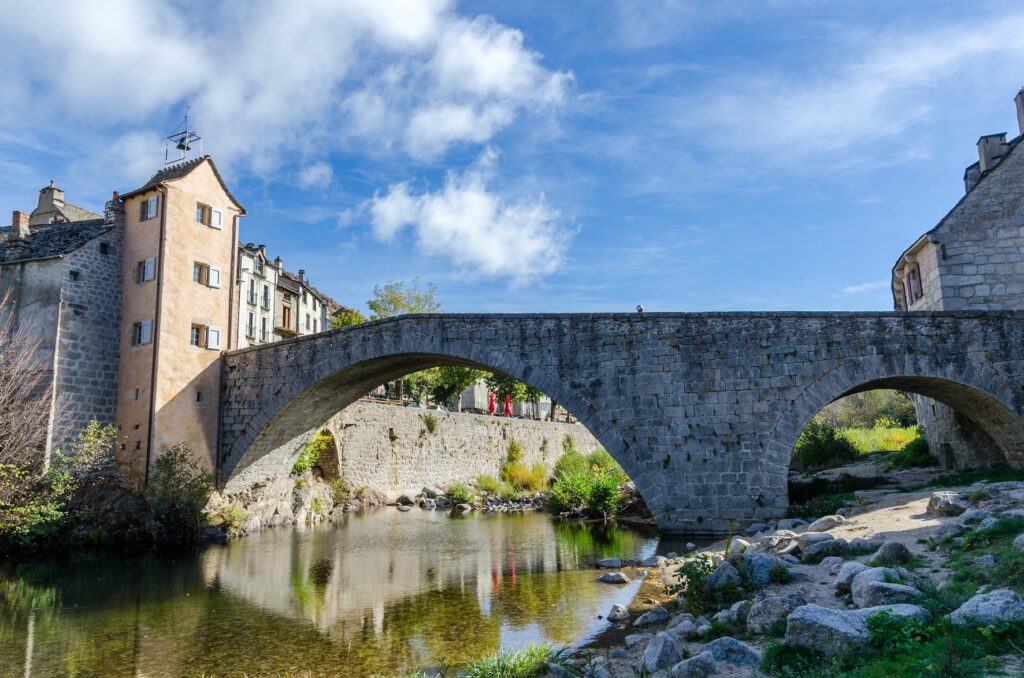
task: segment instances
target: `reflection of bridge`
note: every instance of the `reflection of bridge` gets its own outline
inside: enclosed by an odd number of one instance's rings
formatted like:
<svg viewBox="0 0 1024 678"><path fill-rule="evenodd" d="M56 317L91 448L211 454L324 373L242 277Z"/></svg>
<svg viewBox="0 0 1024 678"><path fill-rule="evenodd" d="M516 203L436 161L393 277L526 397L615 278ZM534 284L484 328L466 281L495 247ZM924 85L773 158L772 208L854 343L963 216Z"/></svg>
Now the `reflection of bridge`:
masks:
<svg viewBox="0 0 1024 678"><path fill-rule="evenodd" d="M824 405L841 396L875 388L894 388L923 395L951 405L985 432L1012 465L1024 465L1024 312L962 312L956 313L766 313L499 315L427 315L407 316L231 352L225 359L220 467L222 483L243 483L289 469L301 440L331 416L379 384L419 369L444 364L473 366L513 376L545 392L580 419L629 473L665 532L723 531L733 519L742 523L781 516L787 504L786 481L792 447L804 425Z"/></svg>

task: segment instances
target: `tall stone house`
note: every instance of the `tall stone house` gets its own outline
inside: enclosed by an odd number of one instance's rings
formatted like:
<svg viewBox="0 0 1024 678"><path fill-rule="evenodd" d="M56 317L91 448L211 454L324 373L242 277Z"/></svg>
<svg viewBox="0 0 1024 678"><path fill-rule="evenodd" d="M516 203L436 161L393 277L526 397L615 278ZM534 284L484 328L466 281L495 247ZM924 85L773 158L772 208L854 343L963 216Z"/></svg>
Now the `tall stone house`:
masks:
<svg viewBox="0 0 1024 678"><path fill-rule="evenodd" d="M937 225L922 235L901 254L893 267L891 284L894 306L897 310L918 311L1024 310L1024 150L1019 149L1024 133L1024 92L1023 88L1014 98L1019 135L1007 142L1007 133L985 135L977 141L978 161L967 167L964 176L965 194ZM932 453L947 467L959 467L982 460L991 463L1004 462L1004 456L996 444L971 421L944 403L914 394L919 423L923 426Z"/></svg>
<svg viewBox="0 0 1024 678"><path fill-rule="evenodd" d="M187 443L206 467L217 467L222 354L225 350L328 329L329 315L338 305L309 284L303 272L296 276L285 271L278 260L268 263L264 247L238 244L239 225L246 210L231 193L209 155L170 164L137 189L114 195L101 215L66 202L63 191L52 184L40 191L37 207L29 214L14 210L10 228L0 228L0 311L13 327L26 327L39 340L42 377L52 385L51 417L46 437L47 454L62 446L93 419L118 425L122 449L148 471L158 456L177 443Z"/></svg>

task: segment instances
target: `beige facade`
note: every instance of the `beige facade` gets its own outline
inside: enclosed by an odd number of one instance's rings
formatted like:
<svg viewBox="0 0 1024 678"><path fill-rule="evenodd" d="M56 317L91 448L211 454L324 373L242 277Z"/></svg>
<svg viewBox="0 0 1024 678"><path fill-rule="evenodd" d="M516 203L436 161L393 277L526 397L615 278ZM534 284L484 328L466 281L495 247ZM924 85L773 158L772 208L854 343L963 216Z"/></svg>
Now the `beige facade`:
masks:
<svg viewBox="0 0 1024 678"><path fill-rule="evenodd" d="M214 468L217 460L220 354L233 343L233 287L230 274L235 268L238 219L245 211L229 194L209 157L177 165L162 178L160 172L147 186L124 196L126 216L122 338L118 422L133 447L143 453L148 465L174 444L187 443L206 467Z"/></svg>

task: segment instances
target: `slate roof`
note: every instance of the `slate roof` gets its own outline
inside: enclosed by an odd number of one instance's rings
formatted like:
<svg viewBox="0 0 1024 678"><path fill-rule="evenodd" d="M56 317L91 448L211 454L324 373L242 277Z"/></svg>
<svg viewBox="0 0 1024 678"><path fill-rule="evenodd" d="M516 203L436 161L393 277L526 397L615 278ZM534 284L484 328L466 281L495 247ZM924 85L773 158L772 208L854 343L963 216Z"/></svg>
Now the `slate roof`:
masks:
<svg viewBox="0 0 1024 678"><path fill-rule="evenodd" d="M71 222L78 222L97 219L102 219L102 215L73 204L65 202L64 206L58 210L64 215L66 221Z"/></svg>
<svg viewBox="0 0 1024 678"><path fill-rule="evenodd" d="M241 205L228 188L216 167L211 156L205 154L204 156L180 162L166 167L156 172L151 179L139 188L122 195L123 200L146 192L168 182L183 178L205 161L209 161L210 166L225 193L242 214L246 214L245 208Z"/></svg>
<svg viewBox="0 0 1024 678"><path fill-rule="evenodd" d="M7 263L26 260L54 258L75 251L91 240L105 233L112 228L113 224L106 223L103 218L80 221L57 223L33 229L29 238L27 251L19 252L16 257L8 259L8 247L12 232L10 228L0 230L0 262Z"/></svg>
<svg viewBox="0 0 1024 678"><path fill-rule="evenodd" d="M279 275L286 277L289 281L294 283L298 286L303 286L307 288L316 296L333 312L334 309L343 308L340 304L327 295L322 292L307 281L302 281L299 276L288 271L282 268Z"/></svg>

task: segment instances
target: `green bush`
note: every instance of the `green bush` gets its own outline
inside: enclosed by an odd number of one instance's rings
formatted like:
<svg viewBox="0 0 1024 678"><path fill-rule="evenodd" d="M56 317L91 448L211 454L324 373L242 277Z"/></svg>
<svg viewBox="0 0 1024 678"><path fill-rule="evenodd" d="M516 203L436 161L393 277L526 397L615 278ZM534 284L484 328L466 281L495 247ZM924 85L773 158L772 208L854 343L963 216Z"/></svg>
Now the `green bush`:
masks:
<svg viewBox="0 0 1024 678"><path fill-rule="evenodd" d="M499 480L490 475L482 474L476 477L475 484L480 491L485 492L489 495L498 496L504 491L506 486Z"/></svg>
<svg viewBox="0 0 1024 678"><path fill-rule="evenodd" d="M588 473L571 471L560 474L553 482L549 496L549 503L553 511L557 513L577 513L585 509L590 498L590 490L594 479Z"/></svg>
<svg viewBox="0 0 1024 678"><path fill-rule="evenodd" d="M312 470L319 460L320 455L329 447L332 441L332 437L330 433L323 431L314 436L311 440L304 445L292 468L291 475L303 475Z"/></svg>
<svg viewBox="0 0 1024 678"><path fill-rule="evenodd" d="M835 514L840 509L847 505L855 496L851 493L841 493L839 494L820 496L801 503L790 504L786 511L786 518L810 518L815 519L822 516Z"/></svg>
<svg viewBox="0 0 1024 678"><path fill-rule="evenodd" d="M562 445L564 455L569 455L577 452L575 440L571 435L567 433L564 437Z"/></svg>
<svg viewBox="0 0 1024 678"><path fill-rule="evenodd" d="M159 540L177 540L185 536L195 536L202 522L202 511L213 489L212 476L209 471L200 468L188 444L182 443L172 447L157 458L146 493L154 524L154 536Z"/></svg>
<svg viewBox="0 0 1024 678"><path fill-rule="evenodd" d="M620 499L620 482L618 477L612 473L606 473L591 480L586 506L589 513L606 518L613 516L619 507Z"/></svg>
<svg viewBox="0 0 1024 678"><path fill-rule="evenodd" d="M475 496L470 487L463 483L455 483L447 488L445 492L446 498L455 504L470 503L474 502Z"/></svg>
<svg viewBox="0 0 1024 678"><path fill-rule="evenodd" d="M793 467L801 469L820 469L838 466L858 458L858 451L834 426L816 418L811 420L801 434L793 451Z"/></svg>
<svg viewBox="0 0 1024 678"><path fill-rule="evenodd" d="M310 507L312 512L319 515L324 516L330 513L332 507L329 501L322 496L317 496L313 497Z"/></svg>
<svg viewBox="0 0 1024 678"><path fill-rule="evenodd" d="M699 614L727 606L743 597L741 589L735 586L709 590L705 586L708 578L715 569L715 565L709 556L702 555L695 558L686 560L677 569L675 575L678 583L670 586L668 590L671 595L680 595L686 606L692 613Z"/></svg>
<svg viewBox="0 0 1024 678"><path fill-rule="evenodd" d="M420 416L425 425L428 432L432 434L436 431L438 420L437 416L431 413L425 413Z"/></svg>
<svg viewBox="0 0 1024 678"><path fill-rule="evenodd" d="M555 463L552 476L556 478L567 473L585 473L589 470L589 466L586 456L579 453L574 450L562 455Z"/></svg>
<svg viewBox="0 0 1024 678"><path fill-rule="evenodd" d="M351 491L345 480L342 478L337 478L328 481L327 483L333 492L334 500L334 507L348 503L351 497Z"/></svg>
<svg viewBox="0 0 1024 678"><path fill-rule="evenodd" d="M918 437L909 442L898 452L888 455L884 458L883 465L888 468L909 468L931 466L937 465L938 461L930 455L928 443L923 437Z"/></svg>
<svg viewBox="0 0 1024 678"><path fill-rule="evenodd" d="M245 522L248 516L245 510L240 507L232 505L226 505L214 510L204 513L206 525L213 527L224 526L228 534L238 534L243 530Z"/></svg>

